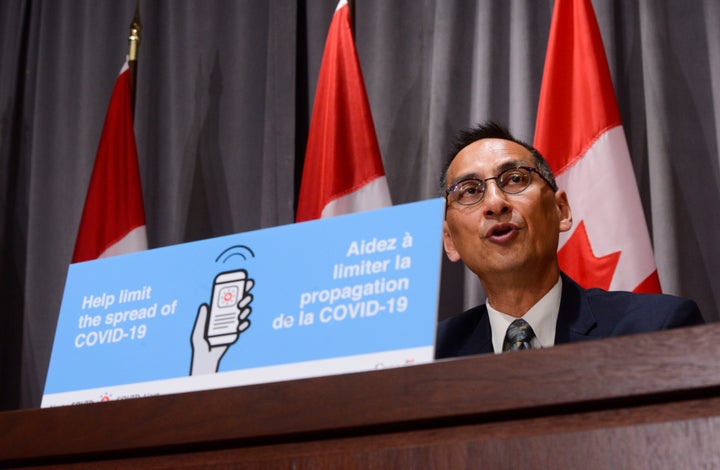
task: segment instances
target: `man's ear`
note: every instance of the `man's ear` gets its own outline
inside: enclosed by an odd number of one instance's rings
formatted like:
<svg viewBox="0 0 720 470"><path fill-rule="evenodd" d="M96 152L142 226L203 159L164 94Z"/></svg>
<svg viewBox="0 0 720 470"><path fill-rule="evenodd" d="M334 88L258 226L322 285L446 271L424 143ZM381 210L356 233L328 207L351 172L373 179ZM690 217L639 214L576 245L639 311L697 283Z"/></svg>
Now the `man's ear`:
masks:
<svg viewBox="0 0 720 470"><path fill-rule="evenodd" d="M456 262L460 260L460 256L456 249L449 230L448 226L447 221L443 221L443 245L447 256L452 262Z"/></svg>
<svg viewBox="0 0 720 470"><path fill-rule="evenodd" d="M573 222L571 210L568 199L567 194L564 190L558 190L555 194L555 198L556 204L558 208L560 217L559 224L559 231L564 232L569 231L572 227Z"/></svg>

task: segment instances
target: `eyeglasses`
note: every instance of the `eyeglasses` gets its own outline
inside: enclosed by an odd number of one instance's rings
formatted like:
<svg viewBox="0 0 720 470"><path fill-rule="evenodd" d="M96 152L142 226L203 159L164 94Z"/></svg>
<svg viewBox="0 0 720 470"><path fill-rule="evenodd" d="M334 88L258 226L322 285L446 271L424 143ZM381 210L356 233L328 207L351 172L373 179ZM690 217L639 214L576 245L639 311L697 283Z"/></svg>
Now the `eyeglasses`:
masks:
<svg viewBox="0 0 720 470"><path fill-rule="evenodd" d="M484 179L471 178L460 181L456 183L446 190L446 195L452 195L453 199L462 205L473 205L478 203L483 199L486 188L486 182L490 180L495 180L497 185L504 193L511 194L516 194L521 192L528 188L532 181L531 177L533 172L537 173L555 192L556 188L555 185L551 183L535 168L523 166L506 169L496 176Z"/></svg>

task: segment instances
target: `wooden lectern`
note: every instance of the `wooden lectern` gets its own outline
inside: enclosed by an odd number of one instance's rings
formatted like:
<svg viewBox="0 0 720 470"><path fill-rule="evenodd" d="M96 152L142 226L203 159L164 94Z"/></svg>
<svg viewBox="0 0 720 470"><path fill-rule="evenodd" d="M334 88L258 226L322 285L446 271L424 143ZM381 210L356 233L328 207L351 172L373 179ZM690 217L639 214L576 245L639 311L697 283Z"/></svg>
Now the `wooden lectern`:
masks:
<svg viewBox="0 0 720 470"><path fill-rule="evenodd" d="M79 406L0 412L0 467L44 465L102 468L172 468L218 466L307 469L396 468L400 469L513 468L720 468L720 340L718 324L567 345L547 349L455 359L403 368Z"/></svg>

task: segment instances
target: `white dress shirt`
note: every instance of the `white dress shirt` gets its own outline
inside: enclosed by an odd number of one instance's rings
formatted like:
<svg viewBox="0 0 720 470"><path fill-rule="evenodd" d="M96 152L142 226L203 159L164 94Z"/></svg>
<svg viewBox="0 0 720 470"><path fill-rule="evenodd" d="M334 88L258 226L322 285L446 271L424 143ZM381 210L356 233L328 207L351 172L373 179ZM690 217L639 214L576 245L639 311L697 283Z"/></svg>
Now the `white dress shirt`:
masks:
<svg viewBox="0 0 720 470"><path fill-rule="evenodd" d="M554 342L562 290L562 281L560 276L555 285L534 305L521 317L532 327L536 336L531 341L532 348L542 348L554 346ZM507 328L517 318L494 309L487 300L486 304L491 327L493 348L495 353L502 353L503 344Z"/></svg>

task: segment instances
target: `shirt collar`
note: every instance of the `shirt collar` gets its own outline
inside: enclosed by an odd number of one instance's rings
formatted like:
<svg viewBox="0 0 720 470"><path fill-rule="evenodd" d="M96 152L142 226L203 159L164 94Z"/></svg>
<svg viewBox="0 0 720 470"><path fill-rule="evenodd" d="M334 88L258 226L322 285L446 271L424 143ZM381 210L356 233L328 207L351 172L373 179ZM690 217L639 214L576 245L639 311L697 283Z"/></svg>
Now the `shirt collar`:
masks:
<svg viewBox="0 0 720 470"><path fill-rule="evenodd" d="M552 347L554 343L562 291L562 281L559 276L556 284L534 305L521 317L529 323L536 335L532 342L534 348ZM504 339L507 328L516 317L508 315L493 308L487 300L486 304L491 327L493 348L496 353L501 353Z"/></svg>

